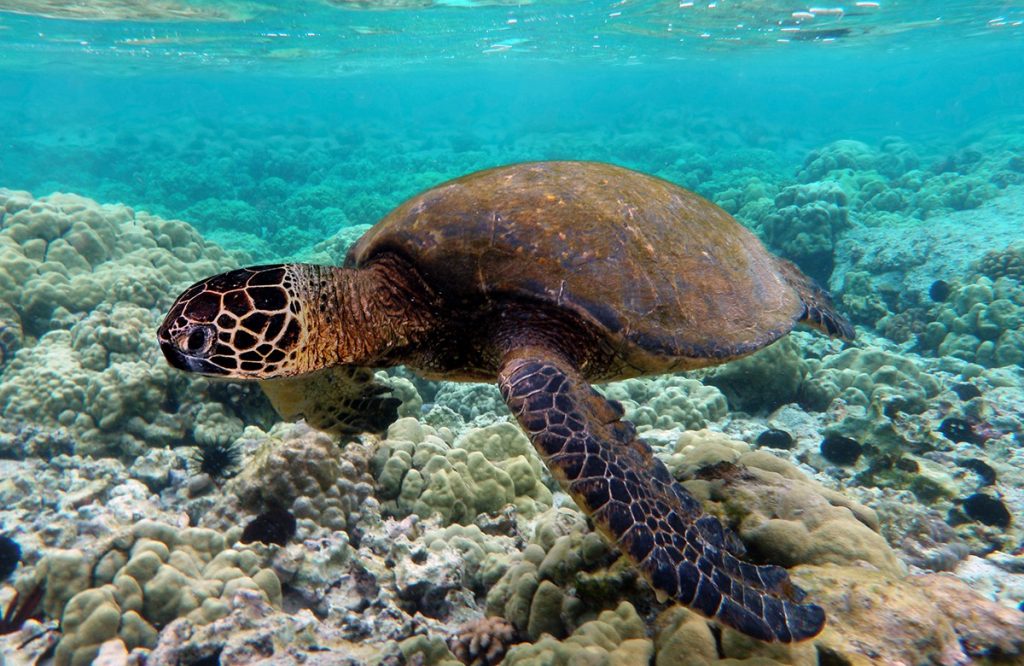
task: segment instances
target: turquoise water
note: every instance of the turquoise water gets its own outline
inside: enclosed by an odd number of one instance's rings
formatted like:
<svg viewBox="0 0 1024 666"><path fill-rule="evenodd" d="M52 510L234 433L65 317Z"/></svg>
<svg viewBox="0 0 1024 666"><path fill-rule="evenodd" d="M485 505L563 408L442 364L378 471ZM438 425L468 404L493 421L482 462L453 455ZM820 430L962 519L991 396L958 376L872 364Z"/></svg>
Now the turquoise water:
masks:
<svg viewBox="0 0 1024 666"><path fill-rule="evenodd" d="M0 664L16 652L32 663L85 664L103 649L133 651L130 663L249 663L257 653L275 663L402 663L399 653L434 666L471 633L462 623L498 615L480 630L522 663L559 663L546 632L615 663L682 663L692 655L779 660L759 663L984 663L992 655L1024 659L1024 5L955 1L607 0L342 0L270 1L0 0ZM756 564L781 564L825 611L830 630L791 650L750 643L658 599L608 547L544 468L493 385L427 381L402 368L379 374L404 417L384 432L331 439L282 420L253 383L211 381L170 367L157 343L157 327L187 285L243 265L289 261L338 262L352 241L404 200L451 178L489 167L532 160L597 160L659 176L711 199L828 290L858 333L852 342L801 329L760 353L708 370L612 383L605 387L672 475L741 538ZM21 616L2 610L50 590Z"/></svg>
<svg viewBox="0 0 1024 666"><path fill-rule="evenodd" d="M809 150L841 138L876 143L885 136L901 136L926 157L945 155L988 134L1013 129L1024 106L1024 10L1007 4L891 2L877 8L847 3L845 15L799 13L784 3L722 3L684 8L668 2L555 3L371 11L312 3L157 4L156 9L197 16L197 20L101 20L118 12L148 17L146 3L98 3L86 21L0 12L0 137L0 183L40 194L61 189L185 219L210 232L240 218L262 238L274 239L285 226L297 229L290 251L339 225L372 223L403 198L444 179L481 167L523 160L567 158L608 160L661 175L711 196L729 184L731 172L755 167L789 175Z"/></svg>

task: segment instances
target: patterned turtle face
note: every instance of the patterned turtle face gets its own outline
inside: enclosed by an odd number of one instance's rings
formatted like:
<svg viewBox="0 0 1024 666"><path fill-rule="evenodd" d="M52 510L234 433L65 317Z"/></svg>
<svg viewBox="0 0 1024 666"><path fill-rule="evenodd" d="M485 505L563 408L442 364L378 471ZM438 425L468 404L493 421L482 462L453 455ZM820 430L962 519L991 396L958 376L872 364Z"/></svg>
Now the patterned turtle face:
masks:
<svg viewBox="0 0 1024 666"><path fill-rule="evenodd" d="M289 265L269 265L242 269L211 277L192 286L176 300L158 331L158 341L167 360L172 366L183 370L221 377L261 379L294 374L290 369L303 335L303 324L294 290L295 280Z"/></svg>

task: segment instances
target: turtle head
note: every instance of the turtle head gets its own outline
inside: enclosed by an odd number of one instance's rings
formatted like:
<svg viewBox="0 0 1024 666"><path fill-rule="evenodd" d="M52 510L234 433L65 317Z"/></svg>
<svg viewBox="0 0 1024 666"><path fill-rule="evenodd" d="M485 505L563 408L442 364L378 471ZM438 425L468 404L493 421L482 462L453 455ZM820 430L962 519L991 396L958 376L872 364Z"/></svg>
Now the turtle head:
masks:
<svg viewBox="0 0 1024 666"><path fill-rule="evenodd" d="M241 269L218 275L196 283L177 298L157 332L160 347L169 364L176 368L206 375L228 378L264 379L298 374L318 369L310 366L307 350L310 336L299 294L306 281L298 279L306 267L298 265L268 265Z"/></svg>
<svg viewBox="0 0 1024 666"><path fill-rule="evenodd" d="M306 264L285 264L251 267L220 274L194 284L177 298L157 332L158 342L169 364L176 368L205 375L236 379L268 379L306 374L339 365L371 367L390 362L391 353L430 333L432 322L429 308L423 307L431 295L409 279L407 274L384 261L364 269Z"/></svg>

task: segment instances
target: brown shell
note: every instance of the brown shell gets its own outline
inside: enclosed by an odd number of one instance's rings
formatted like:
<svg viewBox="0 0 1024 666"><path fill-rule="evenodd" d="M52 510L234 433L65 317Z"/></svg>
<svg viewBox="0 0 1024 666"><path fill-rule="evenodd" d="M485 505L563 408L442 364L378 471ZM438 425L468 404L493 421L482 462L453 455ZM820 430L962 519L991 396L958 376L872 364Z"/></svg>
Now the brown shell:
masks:
<svg viewBox="0 0 1024 666"><path fill-rule="evenodd" d="M547 303L570 310L609 332L611 341L656 356L706 360L731 358L758 349L788 332L804 311L800 297L780 271L778 262L750 232L715 204L666 181L608 164L585 162L543 162L512 165L479 172L442 184L403 203L369 231L350 250L346 265L363 265L383 253L396 253L410 260L434 289L454 302L485 298Z"/></svg>

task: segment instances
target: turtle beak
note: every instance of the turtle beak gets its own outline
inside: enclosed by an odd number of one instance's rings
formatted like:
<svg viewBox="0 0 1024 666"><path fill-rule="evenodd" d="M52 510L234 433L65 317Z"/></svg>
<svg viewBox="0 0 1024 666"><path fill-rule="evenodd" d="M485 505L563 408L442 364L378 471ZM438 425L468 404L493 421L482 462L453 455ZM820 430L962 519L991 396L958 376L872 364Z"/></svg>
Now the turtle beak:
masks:
<svg viewBox="0 0 1024 666"><path fill-rule="evenodd" d="M169 365L175 368L183 370L190 370L187 366L187 359L176 347L172 342L163 338L163 336L158 336L159 345L164 356Z"/></svg>
<svg viewBox="0 0 1024 666"><path fill-rule="evenodd" d="M173 342L170 334L168 330L168 325L165 320L157 330L157 340L161 350L168 364L177 369L188 370L188 368L185 364L185 357Z"/></svg>
<svg viewBox="0 0 1024 666"><path fill-rule="evenodd" d="M205 375L224 375L229 374L224 369L217 366L204 359L188 355L179 350L176 345L168 341L160 340L160 347L163 354L169 365L180 370L197 373Z"/></svg>
<svg viewBox="0 0 1024 666"><path fill-rule="evenodd" d="M193 367L193 362L197 359L193 359L182 353L170 340L160 339L159 342L161 350L169 365L177 369L188 371L196 371Z"/></svg>

